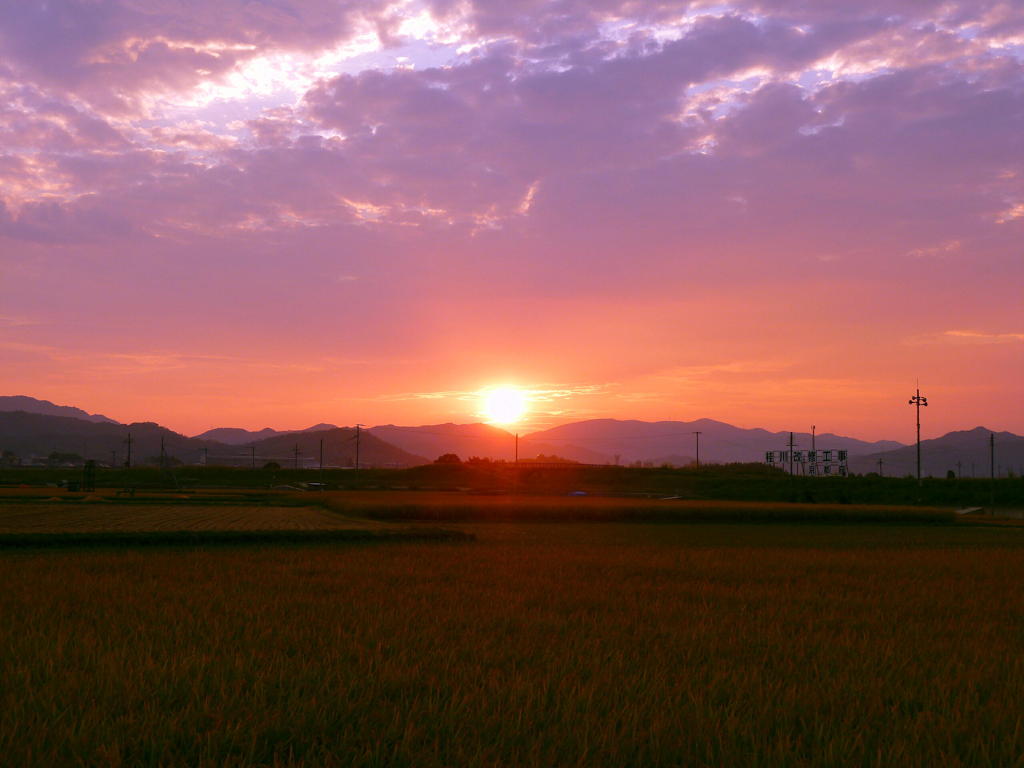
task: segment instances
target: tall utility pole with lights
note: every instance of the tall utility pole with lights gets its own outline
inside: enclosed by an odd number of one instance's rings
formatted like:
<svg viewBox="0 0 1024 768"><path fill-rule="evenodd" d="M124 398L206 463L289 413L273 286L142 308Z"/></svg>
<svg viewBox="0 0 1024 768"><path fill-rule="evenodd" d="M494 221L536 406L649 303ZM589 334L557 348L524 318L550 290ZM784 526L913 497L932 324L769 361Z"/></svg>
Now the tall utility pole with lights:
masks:
<svg viewBox="0 0 1024 768"><path fill-rule="evenodd" d="M918 387L913 397L909 399L909 404L915 406L916 412L916 457L917 479L919 486L921 483L921 458L920 435L920 409L922 406L927 407L928 403L927 398L921 395Z"/></svg>
<svg viewBox="0 0 1024 768"><path fill-rule="evenodd" d="M696 439L696 466L700 467L700 435L703 433L700 431L694 431L693 433Z"/></svg>
<svg viewBox="0 0 1024 768"><path fill-rule="evenodd" d="M994 433L990 433L989 443L990 453L990 504L994 504L995 476L996 478L995 465L995 450Z"/></svg>
<svg viewBox="0 0 1024 768"><path fill-rule="evenodd" d="M354 469L358 472L360 465L360 448L361 428L366 425L359 423L355 425L356 434L355 432L355 454Z"/></svg>

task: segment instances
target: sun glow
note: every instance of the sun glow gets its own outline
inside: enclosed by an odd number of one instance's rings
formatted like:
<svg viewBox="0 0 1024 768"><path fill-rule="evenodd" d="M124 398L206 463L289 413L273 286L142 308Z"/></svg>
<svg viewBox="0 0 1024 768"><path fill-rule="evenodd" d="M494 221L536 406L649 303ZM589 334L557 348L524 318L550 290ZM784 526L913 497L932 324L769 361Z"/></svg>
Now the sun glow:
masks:
<svg viewBox="0 0 1024 768"><path fill-rule="evenodd" d="M483 415L492 423L503 424L511 424L520 420L528 410L528 398L526 393L520 390L512 388L499 388L484 391L481 395L482 402L481 407Z"/></svg>

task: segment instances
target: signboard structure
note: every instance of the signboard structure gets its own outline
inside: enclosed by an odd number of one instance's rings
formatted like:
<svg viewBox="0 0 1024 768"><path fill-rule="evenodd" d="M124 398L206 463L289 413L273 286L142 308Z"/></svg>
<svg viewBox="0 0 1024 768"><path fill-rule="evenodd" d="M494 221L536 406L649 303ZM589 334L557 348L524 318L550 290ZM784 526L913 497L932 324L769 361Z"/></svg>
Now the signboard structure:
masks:
<svg viewBox="0 0 1024 768"><path fill-rule="evenodd" d="M816 450L795 450L765 451L765 461L770 466L782 465L784 467L791 464L793 473L811 476L848 476L848 451L839 449L818 449Z"/></svg>

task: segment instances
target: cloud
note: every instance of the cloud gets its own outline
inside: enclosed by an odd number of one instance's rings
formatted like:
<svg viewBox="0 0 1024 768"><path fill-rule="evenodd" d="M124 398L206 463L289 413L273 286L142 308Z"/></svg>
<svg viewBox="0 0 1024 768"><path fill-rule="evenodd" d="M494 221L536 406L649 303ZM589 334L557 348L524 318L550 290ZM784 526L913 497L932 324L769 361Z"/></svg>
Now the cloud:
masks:
<svg viewBox="0 0 1024 768"><path fill-rule="evenodd" d="M6 66L57 92L72 93L106 110L123 111L137 105L137 95L145 91L186 90L206 80L222 77L242 62L276 50L322 50L352 36L362 19L378 17L387 4L364 0L280 0L47 0L31 0L11 5L0 17L0 41Z"/></svg>
<svg viewBox="0 0 1024 768"><path fill-rule="evenodd" d="M928 328L948 328L950 303L963 308L962 327L1005 327L1020 275L1019 209L1024 189L1024 10L1009 2L739 0L725 4L623 0L472 0L381 3L273 0L53 0L18 4L0 18L0 268L20 274L0 287L6 316L45 312L38 342L57 316L69 327L114 333L102 318L116 305L139 333L229 336L218 349L254 344L272 355L298 349L345 359L378 360L377 349L446 373L407 382L414 392L458 392L470 381L524 369L523 380L632 382L621 396L663 392L643 374L681 367L704 383L755 372L698 374L701 366L810 349L828 359L836 347L907 350L892 334L910 303ZM977 337L941 336L976 352ZM199 362L188 360L171 370L182 376ZM310 328L332 331L314 343Z"/></svg>
<svg viewBox="0 0 1024 768"><path fill-rule="evenodd" d="M996 344L1024 342L1024 333L987 333L970 330L950 330L945 332L941 335L946 339L965 343Z"/></svg>

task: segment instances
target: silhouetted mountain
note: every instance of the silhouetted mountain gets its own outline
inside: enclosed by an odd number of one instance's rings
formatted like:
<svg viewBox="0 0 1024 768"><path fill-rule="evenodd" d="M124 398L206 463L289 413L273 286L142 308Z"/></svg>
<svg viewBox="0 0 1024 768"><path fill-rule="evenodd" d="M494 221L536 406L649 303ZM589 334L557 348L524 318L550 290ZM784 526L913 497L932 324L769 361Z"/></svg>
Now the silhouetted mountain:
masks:
<svg viewBox="0 0 1024 768"><path fill-rule="evenodd" d="M510 431L484 423L464 424L443 424L413 427L389 425L376 426L368 430L373 434L409 452L428 457L433 460L446 453L454 453L464 460L473 457L512 461L516 454L515 434ZM524 459L544 455L555 455L586 463L606 463L603 455L590 451L563 444L556 445L521 437L519 441L518 456Z"/></svg>
<svg viewBox="0 0 1024 768"><path fill-rule="evenodd" d="M149 421L125 425L72 408L20 396L0 398L3 407L27 401L29 406L83 414L79 417L0 409L0 450L10 450L25 460L57 452L77 454L107 464L124 462L127 457L127 436L131 433L133 465L145 463L159 456L162 437L166 454L185 463L248 464L276 461L286 467L295 463L295 445L299 446L299 466L318 466L320 439L324 440L326 466L351 466L355 459L355 429L320 424L301 431L214 429L192 439ZM642 462L685 464L696 454L696 431L700 431L701 462L762 462L765 451L786 449L790 433L738 428L715 420L645 422L602 419L568 424L519 437L519 457L558 456L588 464ZM385 425L362 431L360 463L364 466L408 466L430 462L445 453L457 453L463 460L473 457L512 460L515 450L515 435L504 429L480 423L467 425L447 424L412 427ZM980 427L922 442L922 466L924 475L943 476L959 464L962 477L989 475L989 430ZM844 449L850 452L849 468L856 473L877 471L879 458L885 475L906 475L915 473L916 448L891 441L868 442L823 432L815 437L817 449ZM1024 438L1006 431L996 433L996 462L998 475L1024 470ZM811 445L810 433L793 433L797 448L807 450Z"/></svg>
<svg viewBox="0 0 1024 768"><path fill-rule="evenodd" d="M380 425L366 430L371 434L411 453L426 457L431 461L446 453L454 453L464 460L470 457L512 459L514 451L514 435L502 429L482 423L466 424L447 423L434 425L412 426Z"/></svg>
<svg viewBox="0 0 1024 768"><path fill-rule="evenodd" d="M326 423L322 422L302 430L295 430L299 432L316 432L334 429L339 429L339 426L334 424Z"/></svg>
<svg viewBox="0 0 1024 768"><path fill-rule="evenodd" d="M295 445L299 446L299 466L319 466L319 440L324 439L325 466L352 466L355 456L355 430L335 428L313 432L305 431L278 435L241 446L187 437L154 423L144 422L126 425L94 422L59 416L50 416L19 412L0 412L0 451L10 450L27 463L34 457L43 458L54 452L74 454L108 465L122 465L127 459L129 434L132 440L132 465L154 464L160 455L162 437L165 455L187 464L203 463L248 466L254 461L260 466L271 460L290 467L295 461ZM410 466L429 463L428 459L408 453L363 431L360 442L360 466Z"/></svg>
<svg viewBox="0 0 1024 768"><path fill-rule="evenodd" d="M659 457L697 456L697 440L695 432L700 431L700 458L702 462L761 462L767 450L784 450L788 443L790 432L772 432L762 429L744 429L710 419L702 419L691 422L671 421L649 422L630 420L599 419L572 423L528 435L524 440L529 443L536 441L552 445L588 450L606 456L608 461L625 464L637 461L659 462ZM818 449L844 449L855 455L894 448L902 445L893 441L868 442L827 433L816 435L815 444ZM793 434L796 446L803 449L811 448L811 434L798 432Z"/></svg>
<svg viewBox="0 0 1024 768"><path fill-rule="evenodd" d="M230 445L243 445L258 440L278 435L283 433L270 428L254 431L247 430L240 428L215 428L194 436L196 439L211 440Z"/></svg>
<svg viewBox="0 0 1024 768"><path fill-rule="evenodd" d="M321 439L323 443L324 466L354 466L356 447L356 430L352 428L332 428L326 430L310 432L306 431L279 435L251 443L247 448L255 452L257 462L277 461L283 467L318 467L320 460ZM366 430L362 430L359 442L359 459L361 467L405 467L430 463L430 459L411 453L383 440Z"/></svg>
<svg viewBox="0 0 1024 768"><path fill-rule="evenodd" d="M32 456L43 457L55 452L80 454L84 459L93 459L105 464L124 464L128 454L128 435L132 440L132 464L142 464L159 455L163 437L165 454L187 463L196 463L204 457L204 448L212 455L229 447L219 443L189 438L151 422L143 422L126 425L106 422L92 422L81 419L16 411L18 412L0 412L0 450L10 450L27 462Z"/></svg>
<svg viewBox="0 0 1024 768"><path fill-rule="evenodd" d="M329 429L336 429L337 425L322 423L301 430L276 430L268 427L257 431L252 431L239 428L215 428L194 436L196 439L213 440L230 445L244 445L256 441L280 435L294 434L300 432L322 431Z"/></svg>
<svg viewBox="0 0 1024 768"><path fill-rule="evenodd" d="M90 414L85 411L75 407L58 405L46 400L42 400L26 396L20 395L16 396L0 396L0 412L23 411L29 413L74 418L97 423L105 423L118 424L115 420L99 414Z"/></svg>
<svg viewBox="0 0 1024 768"><path fill-rule="evenodd" d="M970 430L950 432L939 438L922 440L921 445L922 476L944 477L950 470L962 477L988 477L990 473L990 437L994 432L982 426ZM916 446L912 445L897 449L851 458L849 462L851 471L856 473L879 472L878 460L882 461L881 472L887 476L916 475ZM1004 477L1008 470L1020 475L1024 470L1024 437L1006 431L995 433L995 454L996 474Z"/></svg>

